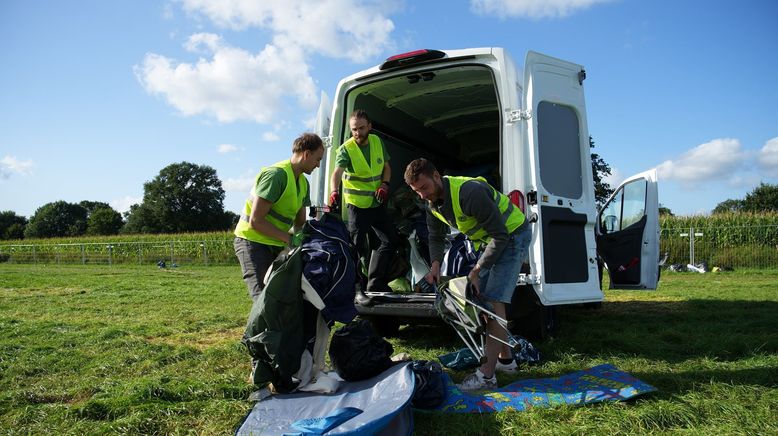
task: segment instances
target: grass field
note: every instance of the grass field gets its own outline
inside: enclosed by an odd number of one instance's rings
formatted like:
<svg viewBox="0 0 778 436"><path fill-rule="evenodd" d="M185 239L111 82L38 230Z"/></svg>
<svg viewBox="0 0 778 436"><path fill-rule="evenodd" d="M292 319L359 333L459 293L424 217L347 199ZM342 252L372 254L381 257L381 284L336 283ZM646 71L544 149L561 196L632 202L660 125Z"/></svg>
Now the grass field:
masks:
<svg viewBox="0 0 778 436"><path fill-rule="evenodd" d="M123 266L48 266L0 264L0 433L7 434L231 434L252 406L246 399L253 389L246 381L250 360L239 342L250 306L237 266L166 269ZM664 273L658 292L607 291L607 300L599 310L571 307L559 311L560 327L556 338L536 344L546 361L512 376L499 375L501 386L515 379L555 376L608 362L657 387L659 391L628 402L483 415L445 415L419 412L415 413L416 434L612 434L635 433L733 434L778 434L778 270L712 274ZM431 359L462 346L447 327L404 327L392 341L396 352L407 351L416 359ZM466 373L451 373L458 382Z"/></svg>

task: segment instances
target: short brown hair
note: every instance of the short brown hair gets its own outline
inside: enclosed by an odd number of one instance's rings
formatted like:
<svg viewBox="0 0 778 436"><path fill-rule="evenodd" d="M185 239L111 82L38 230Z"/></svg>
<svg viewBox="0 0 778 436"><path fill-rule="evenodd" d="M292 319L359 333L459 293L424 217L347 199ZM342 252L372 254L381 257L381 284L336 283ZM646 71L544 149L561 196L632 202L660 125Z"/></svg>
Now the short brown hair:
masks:
<svg viewBox="0 0 778 436"><path fill-rule="evenodd" d="M321 138L317 135L312 133L304 133L294 140L292 148L292 153L300 153L306 151L313 151L317 150L321 147L323 147L323 142Z"/></svg>
<svg viewBox="0 0 778 436"><path fill-rule="evenodd" d="M371 121L367 113L364 109L357 109L353 111L349 117L349 120L353 118L362 119L364 119L367 123L371 123Z"/></svg>
<svg viewBox="0 0 778 436"><path fill-rule="evenodd" d="M437 171L436 168L432 162L424 158L419 158L410 162L406 168L404 175L405 182L408 184L415 182L421 174L432 178Z"/></svg>

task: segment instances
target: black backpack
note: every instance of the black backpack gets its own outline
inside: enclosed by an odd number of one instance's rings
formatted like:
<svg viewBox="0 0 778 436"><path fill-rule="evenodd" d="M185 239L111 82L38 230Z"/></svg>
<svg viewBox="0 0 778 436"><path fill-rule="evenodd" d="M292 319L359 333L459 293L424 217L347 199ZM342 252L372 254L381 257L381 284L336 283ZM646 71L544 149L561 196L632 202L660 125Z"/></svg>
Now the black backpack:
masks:
<svg viewBox="0 0 778 436"><path fill-rule="evenodd" d="M355 381L364 380L377 375L389 368L394 363L390 360L394 349L391 344L382 337L376 333L369 321L361 319L351 322L336 330L330 344L329 353L330 361L337 372L345 381Z"/></svg>

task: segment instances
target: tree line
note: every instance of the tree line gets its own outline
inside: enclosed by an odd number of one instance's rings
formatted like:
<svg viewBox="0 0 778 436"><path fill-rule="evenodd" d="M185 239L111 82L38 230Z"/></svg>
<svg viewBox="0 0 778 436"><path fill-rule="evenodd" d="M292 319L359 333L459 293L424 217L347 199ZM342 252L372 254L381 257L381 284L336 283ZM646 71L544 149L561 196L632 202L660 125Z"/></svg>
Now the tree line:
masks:
<svg viewBox="0 0 778 436"><path fill-rule="evenodd" d="M129 211L121 214L106 203L86 200L78 203L59 201L48 203L38 208L29 220L11 211L0 211L0 240L36 238L149 233L173 233L228 230L237 223L238 215L224 209L225 192L215 170L209 166L182 162L168 165L151 181L144 183L144 195L141 203L132 205Z"/></svg>

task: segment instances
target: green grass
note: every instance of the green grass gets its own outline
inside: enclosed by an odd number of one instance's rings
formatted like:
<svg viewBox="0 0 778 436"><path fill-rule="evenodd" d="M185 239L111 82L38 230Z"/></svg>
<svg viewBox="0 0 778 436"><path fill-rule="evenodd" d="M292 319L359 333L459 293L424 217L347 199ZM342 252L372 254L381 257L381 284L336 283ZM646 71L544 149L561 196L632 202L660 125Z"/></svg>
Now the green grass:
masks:
<svg viewBox="0 0 778 436"><path fill-rule="evenodd" d="M106 433L157 434L231 434L252 406L246 399L253 389L246 381L250 361L239 341L251 305L237 266L185 267L172 270L132 266L54 266L1 264L0 269L0 434L102 434ZM417 434L617 434L640 433L727 434L778 434L778 270L713 274L665 273L656 292L609 291L601 310L570 307L559 310L560 329L555 339L537 343L546 361L512 376L499 375L500 385L519 378L555 376L608 362L657 387L658 391L627 402L482 415L445 415L418 411L414 417ZM396 352L407 351L416 359L431 359L462 346L456 336L445 325L404 327L392 341ZM458 382L466 373L451 373Z"/></svg>

